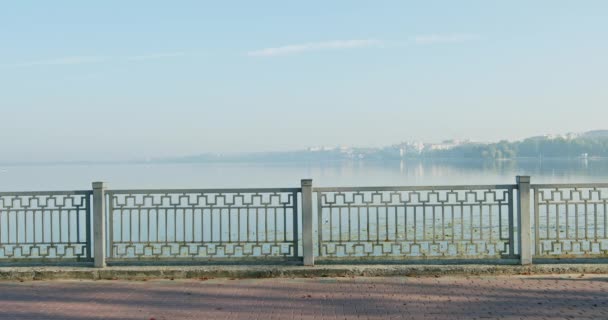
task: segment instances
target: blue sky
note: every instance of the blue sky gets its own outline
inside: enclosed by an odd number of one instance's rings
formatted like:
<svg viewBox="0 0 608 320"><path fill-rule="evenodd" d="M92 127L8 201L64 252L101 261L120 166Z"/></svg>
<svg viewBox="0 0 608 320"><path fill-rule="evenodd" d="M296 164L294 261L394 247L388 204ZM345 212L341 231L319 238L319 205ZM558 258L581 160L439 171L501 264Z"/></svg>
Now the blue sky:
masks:
<svg viewBox="0 0 608 320"><path fill-rule="evenodd" d="M532 135L607 128L608 103L608 1L315 1L276 1L26 1L2 2L0 10L0 161L73 160L114 160L216 152L287 150L319 145L381 146L406 140L437 141L448 138L469 138L482 141L523 138Z"/></svg>

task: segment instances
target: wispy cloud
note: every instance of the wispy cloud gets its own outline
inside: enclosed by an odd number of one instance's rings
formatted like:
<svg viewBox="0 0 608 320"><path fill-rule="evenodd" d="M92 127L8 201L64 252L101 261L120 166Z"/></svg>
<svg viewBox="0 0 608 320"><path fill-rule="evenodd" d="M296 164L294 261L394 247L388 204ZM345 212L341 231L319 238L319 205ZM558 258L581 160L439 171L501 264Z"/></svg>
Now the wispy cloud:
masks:
<svg viewBox="0 0 608 320"><path fill-rule="evenodd" d="M383 42L379 40L367 39L357 40L340 40L321 42L314 42L308 43L287 45L283 46L266 48L247 52L247 56L260 57L267 57L301 53L315 51L346 49L360 48L376 46L380 46Z"/></svg>
<svg viewBox="0 0 608 320"><path fill-rule="evenodd" d="M349 49L371 47L381 47L385 48L400 47L411 45L445 44L466 42L480 39L480 36L475 34L438 34L418 35L402 41L388 41L373 39L345 40L340 40L321 42L313 42L307 43L286 45L277 47L271 47L247 52L247 55L253 57L269 57L303 53L315 51L320 51L342 49Z"/></svg>
<svg viewBox="0 0 608 320"><path fill-rule="evenodd" d="M42 66L59 66L91 64L106 62L116 62L127 61L134 62L139 61L154 60L168 58L185 56L187 54L183 52L170 52L168 53L154 53L139 55L117 57L101 56L72 56L57 58L13 63L9 64L0 64L0 68L22 68Z"/></svg>
<svg viewBox="0 0 608 320"><path fill-rule="evenodd" d="M472 34L432 34L428 35L419 35L412 38L413 42L417 44L432 44L453 43L459 43L477 40L480 38L478 35Z"/></svg>

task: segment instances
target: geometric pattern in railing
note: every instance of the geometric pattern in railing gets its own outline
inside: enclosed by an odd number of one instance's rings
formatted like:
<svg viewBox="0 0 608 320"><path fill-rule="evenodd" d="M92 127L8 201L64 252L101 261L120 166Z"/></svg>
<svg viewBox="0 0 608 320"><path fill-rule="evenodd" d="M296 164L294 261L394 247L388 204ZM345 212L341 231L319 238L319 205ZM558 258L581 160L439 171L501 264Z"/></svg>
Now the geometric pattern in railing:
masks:
<svg viewBox="0 0 608 320"><path fill-rule="evenodd" d="M318 188L312 189L317 192L318 228L318 248L319 256L337 258L369 257L414 258L434 259L447 258L496 258L515 257L514 236L513 196L514 184L504 186L448 186L426 187L372 187L350 188Z"/></svg>
<svg viewBox="0 0 608 320"><path fill-rule="evenodd" d="M534 221L535 255L539 257L608 257L608 184L554 184L552 185L531 185L534 190L534 202L533 209Z"/></svg>
<svg viewBox="0 0 608 320"><path fill-rule="evenodd" d="M208 259L246 257L295 257L299 256L298 243L298 204L297 195L300 189L293 188L272 189L156 190L113 190L107 191L109 198L109 226L108 230L110 242L109 257L115 259L194 259L199 258Z"/></svg>
<svg viewBox="0 0 608 320"><path fill-rule="evenodd" d="M42 259L51 260L74 260L85 261L91 259L91 235L90 228L92 191L62 191L57 192L0 192L0 260L13 260L17 261Z"/></svg>

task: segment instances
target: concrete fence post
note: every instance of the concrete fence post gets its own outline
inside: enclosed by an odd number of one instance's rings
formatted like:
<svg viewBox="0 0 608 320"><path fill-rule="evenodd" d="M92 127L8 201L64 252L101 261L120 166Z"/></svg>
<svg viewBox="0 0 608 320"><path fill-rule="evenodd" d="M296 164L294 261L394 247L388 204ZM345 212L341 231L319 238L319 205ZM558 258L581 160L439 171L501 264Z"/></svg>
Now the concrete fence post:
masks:
<svg viewBox="0 0 608 320"><path fill-rule="evenodd" d="M94 265L97 268L102 268L106 267L106 244L105 211L105 196L106 184L103 182L92 182L93 194L93 233L94 251L93 249Z"/></svg>
<svg viewBox="0 0 608 320"><path fill-rule="evenodd" d="M302 221L302 231L303 253L303 264L306 266L314 266L314 250L313 252L314 244L313 217L312 188L312 179L301 179Z"/></svg>
<svg viewBox="0 0 608 320"><path fill-rule="evenodd" d="M527 265L532 264L532 247L531 234L532 230L531 221L530 194L530 176L517 176L516 179L518 190L518 221L519 229L518 227L520 260L521 265Z"/></svg>

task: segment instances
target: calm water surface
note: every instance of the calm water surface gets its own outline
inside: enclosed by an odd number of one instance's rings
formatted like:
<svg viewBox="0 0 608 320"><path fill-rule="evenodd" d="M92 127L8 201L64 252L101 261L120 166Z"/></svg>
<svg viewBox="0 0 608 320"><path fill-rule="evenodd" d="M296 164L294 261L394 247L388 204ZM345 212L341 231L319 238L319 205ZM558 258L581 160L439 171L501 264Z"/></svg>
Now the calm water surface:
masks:
<svg viewBox="0 0 608 320"><path fill-rule="evenodd" d="M302 178L312 178L316 186L446 185L469 184L513 184L517 175L531 175L533 183L561 183L608 182L608 160L528 160L524 161L415 161L304 163L235 163L213 164L156 164L38 165L0 166L0 191L68 190L91 189L91 181L106 181L110 189L177 188L238 188L261 187L298 187ZM188 235L188 220L194 225L206 225L205 230L215 230L216 237L224 239L249 236L264 239L268 235L283 237L283 232L292 232L291 221L284 227L277 230L271 213L268 221L249 212L233 214L232 218L253 218L256 222L241 228L229 228L227 222L228 214L216 213L216 221L211 221L210 215L169 211L141 216L128 210L121 213L113 213L114 241L141 237L152 240L157 239L144 227L152 221L152 231L156 230L156 224L167 225L159 229L163 235L159 239L204 239L203 229L194 230ZM38 224L28 233L24 226L28 223L33 226L33 215L19 217L0 213L0 243L32 241L35 230L46 230L46 234L53 234L61 239L66 238L67 215L50 215L45 224ZM493 225L473 228L473 220L479 219L480 212L470 216L447 211L447 218L457 231L468 229L472 237L491 233L497 238L499 216L495 216ZM397 226L404 231L403 223L392 221L388 212L372 212L370 217L365 216L356 232L370 233L371 237L384 235L378 226ZM332 216L337 223L323 222L325 237L334 234L338 238L345 236L339 230L351 230L350 222L333 212L325 217ZM424 235L425 239L435 239L433 226L432 234L419 223L408 227L408 233ZM421 217L431 225L443 225L443 217L423 213ZM567 232L548 222L543 232ZM455 235L441 228L438 237L449 239ZM128 257L136 256L134 252L128 251L122 254ZM396 239L405 239L407 234L395 234ZM595 232L605 233L605 227L601 225ZM581 232L585 232L585 225L581 225ZM0 251L0 258L7 253Z"/></svg>
<svg viewBox="0 0 608 320"><path fill-rule="evenodd" d="M315 186L369 186L392 185L442 185L465 184L499 184L514 183L516 175L531 175L533 183L604 182L608 182L608 160L542 160L496 161L444 161L335 162L331 163L240 163L156 164L30 165L0 166L0 191L90 189L91 181L106 181L110 188L225 188L264 187L297 187L303 178L313 178Z"/></svg>

